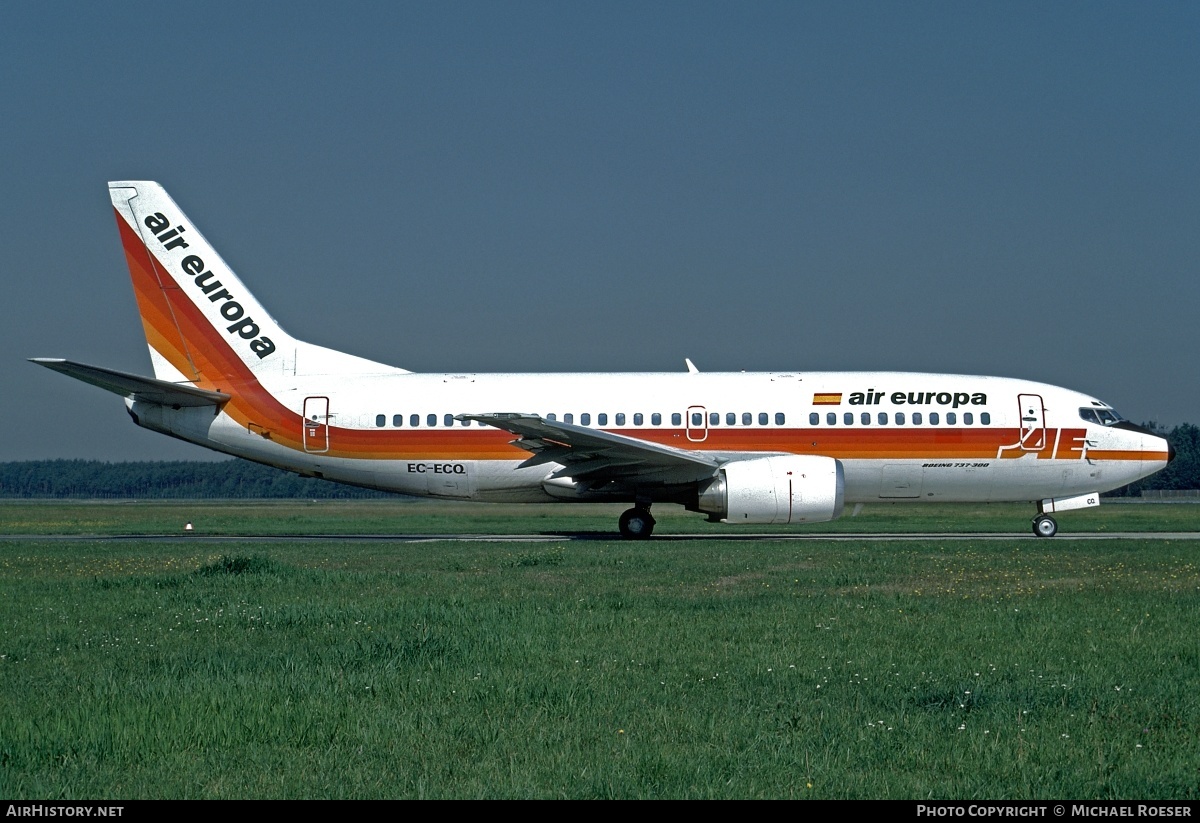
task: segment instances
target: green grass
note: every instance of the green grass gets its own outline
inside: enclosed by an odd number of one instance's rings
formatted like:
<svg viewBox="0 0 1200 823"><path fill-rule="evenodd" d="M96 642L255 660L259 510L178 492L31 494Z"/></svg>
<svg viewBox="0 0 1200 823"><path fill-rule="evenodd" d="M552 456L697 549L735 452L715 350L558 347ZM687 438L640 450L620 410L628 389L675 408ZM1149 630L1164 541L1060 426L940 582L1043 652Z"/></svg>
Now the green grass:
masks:
<svg viewBox="0 0 1200 823"><path fill-rule="evenodd" d="M496 543L356 540L208 543L181 537L167 541L0 539L0 796L12 799L487 797L1198 799L1196 729L1200 727L1200 570L1196 541L1136 540L704 541ZM305 505L246 506L237 516L259 533L277 533L309 511ZM76 504L55 505L0 508L27 523L69 522ZM122 506L126 523L156 522L164 513L156 506ZM512 532L542 530L516 516Z"/></svg>

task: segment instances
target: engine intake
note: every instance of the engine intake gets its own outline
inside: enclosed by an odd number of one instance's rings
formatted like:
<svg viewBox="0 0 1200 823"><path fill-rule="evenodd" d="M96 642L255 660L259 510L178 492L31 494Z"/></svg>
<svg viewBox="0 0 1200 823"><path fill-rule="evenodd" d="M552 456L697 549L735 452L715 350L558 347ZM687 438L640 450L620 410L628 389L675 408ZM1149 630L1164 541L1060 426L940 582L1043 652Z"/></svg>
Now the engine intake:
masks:
<svg viewBox="0 0 1200 823"><path fill-rule="evenodd" d="M779 524L831 521L841 516L844 504L844 471L841 462L831 457L804 455L785 455L732 461L723 466L716 477L700 490L697 509L710 515L710 519L728 523Z"/></svg>

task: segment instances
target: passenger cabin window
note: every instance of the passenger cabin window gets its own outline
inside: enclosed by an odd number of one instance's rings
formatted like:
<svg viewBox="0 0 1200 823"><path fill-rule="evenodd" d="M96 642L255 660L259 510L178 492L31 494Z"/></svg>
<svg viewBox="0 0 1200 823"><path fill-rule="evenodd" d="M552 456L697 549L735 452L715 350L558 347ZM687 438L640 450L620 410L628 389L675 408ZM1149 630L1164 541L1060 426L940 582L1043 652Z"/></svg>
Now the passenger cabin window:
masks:
<svg viewBox="0 0 1200 823"><path fill-rule="evenodd" d="M395 427L403 427L403 415L399 414L393 415L392 425Z"/></svg>
<svg viewBox="0 0 1200 823"><path fill-rule="evenodd" d="M661 413L652 413L651 418L651 424L655 426L659 426L662 422L662 418Z"/></svg>
<svg viewBox="0 0 1200 823"><path fill-rule="evenodd" d="M573 413L565 413L563 416L563 422L569 424L573 424L574 420L574 416Z"/></svg>
<svg viewBox="0 0 1200 823"><path fill-rule="evenodd" d="M905 412L895 412L895 423L898 425L905 425Z"/></svg>
<svg viewBox="0 0 1200 823"><path fill-rule="evenodd" d="M417 414L411 414L409 422L411 427L419 427L420 423L420 416Z"/></svg>
<svg viewBox="0 0 1200 823"><path fill-rule="evenodd" d="M591 423L591 417L590 413L581 413L580 417L580 421L581 425L585 426L589 426Z"/></svg>
<svg viewBox="0 0 1200 823"><path fill-rule="evenodd" d="M386 424L386 416L383 414L377 414L375 419L375 423L377 427L384 427Z"/></svg>
<svg viewBox="0 0 1200 823"><path fill-rule="evenodd" d="M710 415L710 425L715 426L720 425L720 414L716 412L712 412Z"/></svg>
<svg viewBox="0 0 1200 823"><path fill-rule="evenodd" d="M849 412L845 412L843 416L843 421L845 425L853 425L854 418L853 413Z"/></svg>
<svg viewBox="0 0 1200 823"><path fill-rule="evenodd" d="M986 412L981 412L980 416L980 420L981 424L986 426L991 424L991 418L990 413Z"/></svg>
<svg viewBox="0 0 1200 823"><path fill-rule="evenodd" d="M809 424L813 426L818 425L820 420L819 413L813 412L809 414Z"/></svg>
<svg viewBox="0 0 1200 823"><path fill-rule="evenodd" d="M454 418L452 414L446 413L443 419L445 427L452 427L454 423Z"/></svg>
<svg viewBox="0 0 1200 823"><path fill-rule="evenodd" d="M703 414L699 412L692 412L691 417L691 422L692 426L702 426L704 423Z"/></svg>
<svg viewBox="0 0 1200 823"><path fill-rule="evenodd" d="M785 425L786 421L786 417L784 413L780 412L776 412L774 417L776 425Z"/></svg>
<svg viewBox="0 0 1200 823"><path fill-rule="evenodd" d="M752 414L748 412L744 412L741 416L741 424L747 426L752 425Z"/></svg>
<svg viewBox="0 0 1200 823"><path fill-rule="evenodd" d="M955 412L946 412L946 421L948 425L955 425L957 421L957 416Z"/></svg>
<svg viewBox="0 0 1200 823"><path fill-rule="evenodd" d="M860 420L863 425L870 425L871 421L871 416L869 412L862 412L860 416Z"/></svg>
<svg viewBox="0 0 1200 823"><path fill-rule="evenodd" d="M643 424L644 418L642 413L635 413L633 417L633 421L635 426L642 426Z"/></svg>
<svg viewBox="0 0 1200 823"><path fill-rule="evenodd" d="M963 412L963 421L965 425L973 425L973 413L969 412Z"/></svg>
<svg viewBox="0 0 1200 823"><path fill-rule="evenodd" d="M731 412L726 414L726 425L732 426L736 424L736 413Z"/></svg>
<svg viewBox="0 0 1200 823"><path fill-rule="evenodd" d="M929 412L929 419L930 425L939 425L940 420L939 413L935 412Z"/></svg>
<svg viewBox="0 0 1200 823"><path fill-rule="evenodd" d="M827 412L826 417L826 421L828 425L836 425L836 421L837 417L835 412Z"/></svg>
<svg viewBox="0 0 1200 823"><path fill-rule="evenodd" d="M877 416L877 420L880 425L888 425L888 414L885 412L879 412Z"/></svg>
<svg viewBox="0 0 1200 823"><path fill-rule="evenodd" d="M608 425L608 415L605 413L599 413L597 416L597 424L600 426L604 426Z"/></svg>
<svg viewBox="0 0 1200 823"><path fill-rule="evenodd" d="M921 412L912 412L912 421L913 425L921 425L923 421L923 417Z"/></svg>
<svg viewBox="0 0 1200 823"><path fill-rule="evenodd" d="M615 424L619 426L624 426L626 423L626 417L624 413L617 413L615 416Z"/></svg>
<svg viewBox="0 0 1200 823"><path fill-rule="evenodd" d="M545 418L549 421L556 421L557 419L557 414L555 413L548 413Z"/></svg>
<svg viewBox="0 0 1200 823"><path fill-rule="evenodd" d="M764 426L768 424L768 414L764 412L760 412L758 415L758 425Z"/></svg>
<svg viewBox="0 0 1200 823"><path fill-rule="evenodd" d="M682 425L682 415L679 413L672 413L671 418L671 425L676 426ZM701 421L697 421L696 425L700 425Z"/></svg>
<svg viewBox="0 0 1200 823"><path fill-rule="evenodd" d="M426 420L427 425L434 428L437 424L437 418L436 414L428 414Z"/></svg>

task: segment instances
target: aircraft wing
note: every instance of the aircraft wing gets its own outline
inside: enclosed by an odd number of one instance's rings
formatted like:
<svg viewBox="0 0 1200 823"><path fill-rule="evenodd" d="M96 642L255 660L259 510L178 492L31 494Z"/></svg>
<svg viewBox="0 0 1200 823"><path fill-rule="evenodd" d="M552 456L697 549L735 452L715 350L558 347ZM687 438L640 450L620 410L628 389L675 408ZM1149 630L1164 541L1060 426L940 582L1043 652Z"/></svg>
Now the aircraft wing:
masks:
<svg viewBox="0 0 1200 823"><path fill-rule="evenodd" d="M563 466L551 474L550 478L569 477L578 482L592 483L633 480L669 483L685 483L711 478L721 464L718 460L702 453L670 447L631 437L547 419L532 414L498 413L499 414L458 415L459 419L472 420L519 435L513 444L532 453L532 457L522 463L521 468L549 463L557 463Z"/></svg>
<svg viewBox="0 0 1200 823"><path fill-rule="evenodd" d="M231 398L228 394L201 389L185 384L179 384L56 358L30 358L32 362L119 395L139 401L174 407L220 406Z"/></svg>

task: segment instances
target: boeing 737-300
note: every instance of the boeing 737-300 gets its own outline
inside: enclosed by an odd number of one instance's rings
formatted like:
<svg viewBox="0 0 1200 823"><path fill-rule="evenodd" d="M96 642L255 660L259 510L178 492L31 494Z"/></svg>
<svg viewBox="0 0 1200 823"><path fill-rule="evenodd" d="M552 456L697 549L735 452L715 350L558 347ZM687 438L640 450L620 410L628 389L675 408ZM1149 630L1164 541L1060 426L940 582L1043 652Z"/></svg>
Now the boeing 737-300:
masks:
<svg viewBox="0 0 1200 823"><path fill-rule="evenodd" d="M1057 533L1056 512L1099 505L1100 494L1162 469L1174 455L1165 439L1122 418L1111 406L1086 394L1037 382L998 377L890 372L706 373L688 363L680 373L420 374L296 340L279 326L157 182L127 181L108 184L152 362L154 378L59 359L37 358L34 362L121 395L135 424L215 450L307 476L404 494L456 500L525 502L588 501L628 503L618 527L626 538L647 538L653 530L652 504L676 504L730 525L812 523L837 519L847 503L1028 501L1036 504L1033 533L1046 538Z"/></svg>

